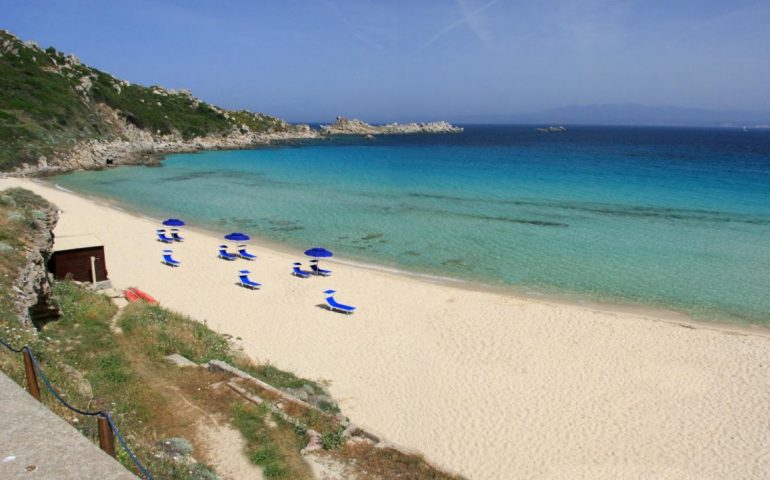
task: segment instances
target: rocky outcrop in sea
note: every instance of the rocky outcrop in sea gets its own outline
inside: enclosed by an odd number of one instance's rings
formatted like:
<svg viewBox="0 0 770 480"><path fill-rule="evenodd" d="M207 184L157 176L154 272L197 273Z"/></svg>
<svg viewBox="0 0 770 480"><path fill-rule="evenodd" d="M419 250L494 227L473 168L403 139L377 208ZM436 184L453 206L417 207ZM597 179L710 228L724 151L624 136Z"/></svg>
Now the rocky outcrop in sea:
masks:
<svg viewBox="0 0 770 480"><path fill-rule="evenodd" d="M402 124L394 123L383 125L372 125L357 119L348 119L344 117L337 117L334 124L330 125L322 125L319 132L323 135L367 135L390 134L425 134L448 133L458 133L463 131L462 127L453 126L449 122L441 121L426 123L412 123Z"/></svg>

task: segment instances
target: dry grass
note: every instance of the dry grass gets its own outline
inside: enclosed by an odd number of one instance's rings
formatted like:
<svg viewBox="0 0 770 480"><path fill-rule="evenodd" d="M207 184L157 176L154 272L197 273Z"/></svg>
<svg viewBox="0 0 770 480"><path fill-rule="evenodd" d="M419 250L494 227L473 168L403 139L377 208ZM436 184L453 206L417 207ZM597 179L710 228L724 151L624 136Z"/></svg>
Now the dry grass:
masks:
<svg viewBox="0 0 770 480"><path fill-rule="evenodd" d="M247 442L246 454L252 462L262 468L265 478L272 479L312 479L312 474L308 466L304 461L299 453L305 442L303 438L295 434L292 426L287 424L280 418L271 414L269 409L241 402L234 402L232 406L232 417L233 423L241 432Z"/></svg>
<svg viewBox="0 0 770 480"><path fill-rule="evenodd" d="M357 480L383 480L396 478L406 480L459 480L463 477L448 474L438 470L428 463L422 456L407 454L388 448L378 448L369 442L347 442L341 449L321 453L334 459L338 462L348 465L355 465L355 472Z"/></svg>

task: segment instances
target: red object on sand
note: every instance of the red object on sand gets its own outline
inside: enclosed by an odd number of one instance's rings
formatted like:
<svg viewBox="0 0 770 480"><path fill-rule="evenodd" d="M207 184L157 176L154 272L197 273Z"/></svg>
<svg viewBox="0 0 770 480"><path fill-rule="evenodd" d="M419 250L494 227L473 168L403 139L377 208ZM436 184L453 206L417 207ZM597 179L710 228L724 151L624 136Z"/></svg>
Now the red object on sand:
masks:
<svg viewBox="0 0 770 480"><path fill-rule="evenodd" d="M130 302L138 301L139 300L143 300L151 304L159 304L153 297L139 289L135 287L130 287L125 293L126 299ZM134 297L133 301L130 297L129 299L129 294Z"/></svg>
<svg viewBox="0 0 770 480"><path fill-rule="evenodd" d="M124 296L128 302L133 303L141 300L133 291L129 290L125 290L124 292Z"/></svg>

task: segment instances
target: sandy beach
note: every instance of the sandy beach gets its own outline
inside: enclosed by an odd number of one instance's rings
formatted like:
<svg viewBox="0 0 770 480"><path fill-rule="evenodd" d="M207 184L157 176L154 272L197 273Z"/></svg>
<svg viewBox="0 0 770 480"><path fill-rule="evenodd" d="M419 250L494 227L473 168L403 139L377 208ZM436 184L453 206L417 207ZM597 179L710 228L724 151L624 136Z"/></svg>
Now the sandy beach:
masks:
<svg viewBox="0 0 770 480"><path fill-rule="evenodd" d="M171 246L182 267L166 267L159 262L165 245L154 239L159 223L33 180L0 179L0 190L18 186L37 192L62 210L55 235L92 234L104 242L110 279L117 289L138 286L167 306L239 339L246 354L308 378L328 380L330 392L353 422L379 433L392 442L422 451L429 459L474 479L538 478L761 479L770 477L770 337L766 330L701 324L642 314L523 298L447 285L327 260L322 265L335 273L329 278L298 279L290 275L292 261L307 262L302 253L249 241L256 262L226 262L215 257L222 238L196 229L184 229L185 242ZM329 287L338 291L337 300L358 306L357 314L346 316L319 308ZM254 292L235 285L240 268L248 268L263 288Z"/></svg>

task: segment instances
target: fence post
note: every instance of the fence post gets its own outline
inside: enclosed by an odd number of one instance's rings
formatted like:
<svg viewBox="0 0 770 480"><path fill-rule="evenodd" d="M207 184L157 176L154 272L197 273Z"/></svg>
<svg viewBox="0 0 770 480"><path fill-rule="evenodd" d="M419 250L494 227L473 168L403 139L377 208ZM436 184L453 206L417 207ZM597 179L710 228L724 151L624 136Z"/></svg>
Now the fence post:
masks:
<svg viewBox="0 0 770 480"><path fill-rule="evenodd" d="M114 440L114 434L110 425L106 417L102 415L97 416L99 439L100 448L112 457L116 456Z"/></svg>
<svg viewBox="0 0 770 480"><path fill-rule="evenodd" d="M22 352L24 361L27 385L29 394L39 401L41 401L41 395L35 369L28 347L24 347Z"/></svg>

